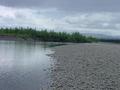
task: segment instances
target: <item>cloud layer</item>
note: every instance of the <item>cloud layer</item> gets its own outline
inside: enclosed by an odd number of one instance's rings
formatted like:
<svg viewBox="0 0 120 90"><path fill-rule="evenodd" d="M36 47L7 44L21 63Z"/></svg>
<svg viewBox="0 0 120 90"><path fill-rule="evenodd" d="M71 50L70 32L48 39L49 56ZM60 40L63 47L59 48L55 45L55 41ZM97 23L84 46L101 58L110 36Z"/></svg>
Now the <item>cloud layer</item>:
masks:
<svg viewBox="0 0 120 90"><path fill-rule="evenodd" d="M0 27L14 27L18 26L22 27L26 27L28 26L34 28L42 28L53 29L57 31L67 31L69 32L74 31L78 31L82 33L96 33L109 35L116 36L120 36L120 13L118 12L82 12L66 13L65 11L57 9L58 8L41 9L37 8L39 9L25 8L11 7L0 5Z"/></svg>
<svg viewBox="0 0 120 90"><path fill-rule="evenodd" d="M78 12L84 11L82 12L87 11L110 11L114 12L115 11L120 11L119 4L120 4L120 0L0 0L1 5L16 7L31 7L29 8L33 7L46 8L56 8L60 10L68 11L72 12L70 11L80 11Z"/></svg>

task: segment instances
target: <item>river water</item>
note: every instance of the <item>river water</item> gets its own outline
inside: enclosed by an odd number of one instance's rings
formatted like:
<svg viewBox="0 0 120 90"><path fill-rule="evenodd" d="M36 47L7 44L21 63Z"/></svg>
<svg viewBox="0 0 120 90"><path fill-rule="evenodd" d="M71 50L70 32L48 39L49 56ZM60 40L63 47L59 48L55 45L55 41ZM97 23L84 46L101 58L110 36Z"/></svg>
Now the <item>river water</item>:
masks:
<svg viewBox="0 0 120 90"><path fill-rule="evenodd" d="M52 62L51 58L46 55L49 54L53 53L53 51L46 45L48 44L37 42L32 42L14 41L6 41L2 40L4 41L0 41L0 90L48 90L50 81L49 73L48 69L51 67L52 63Z"/></svg>

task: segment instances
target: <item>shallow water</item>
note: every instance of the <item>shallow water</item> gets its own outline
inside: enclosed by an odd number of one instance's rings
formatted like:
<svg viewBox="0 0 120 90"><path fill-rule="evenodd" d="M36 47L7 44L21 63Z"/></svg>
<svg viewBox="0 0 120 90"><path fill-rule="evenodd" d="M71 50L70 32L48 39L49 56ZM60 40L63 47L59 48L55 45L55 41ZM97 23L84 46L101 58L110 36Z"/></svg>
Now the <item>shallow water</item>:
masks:
<svg viewBox="0 0 120 90"><path fill-rule="evenodd" d="M43 90L47 90L49 85L50 80L49 76L49 72L47 71L46 70L51 67L52 61L46 54L54 53L53 52L50 48L46 46L47 45L43 43L29 42L11 41L0 41L0 90Z"/></svg>

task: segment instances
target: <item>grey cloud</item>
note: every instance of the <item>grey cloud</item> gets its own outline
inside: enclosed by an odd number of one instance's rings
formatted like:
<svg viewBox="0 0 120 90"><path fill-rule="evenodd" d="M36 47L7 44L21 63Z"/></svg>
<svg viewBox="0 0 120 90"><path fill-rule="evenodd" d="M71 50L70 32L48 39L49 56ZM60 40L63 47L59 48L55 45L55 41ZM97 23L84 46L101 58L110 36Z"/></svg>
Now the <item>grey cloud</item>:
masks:
<svg viewBox="0 0 120 90"><path fill-rule="evenodd" d="M112 29L114 30L118 30L119 32L120 28L119 26L120 26L119 22L120 24L119 16L120 18L120 13L81 13L83 14L76 15L72 16L74 15L68 16L64 19L66 23L67 23L71 26L75 28L75 27L80 28L86 28L97 29L106 30L104 31Z"/></svg>
<svg viewBox="0 0 120 90"><path fill-rule="evenodd" d="M29 7L44 8L56 8L61 10L70 11L78 11L85 12L83 11L87 12L86 11L92 12L90 11L113 11L111 12L116 11L120 11L119 4L120 6L120 0L0 0L0 4L9 6L18 7Z"/></svg>
<svg viewBox="0 0 120 90"><path fill-rule="evenodd" d="M0 6L0 27L7 27L9 26L14 27L19 26L25 27L27 26L31 27L53 29L57 31L57 30L61 31L76 31L90 33L95 33L109 34L119 35L120 37L120 13L116 12L115 13L111 12L92 12L78 12L75 14L67 14L56 9L51 8L47 9L39 9L21 8L13 8L4 6ZM56 16L60 16L56 18L55 18Z"/></svg>

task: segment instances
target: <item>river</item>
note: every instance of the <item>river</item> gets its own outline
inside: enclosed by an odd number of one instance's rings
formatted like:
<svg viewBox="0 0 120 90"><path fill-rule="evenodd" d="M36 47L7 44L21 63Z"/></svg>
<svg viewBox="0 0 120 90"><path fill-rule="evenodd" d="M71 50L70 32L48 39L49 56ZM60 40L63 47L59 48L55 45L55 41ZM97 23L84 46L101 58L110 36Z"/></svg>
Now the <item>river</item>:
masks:
<svg viewBox="0 0 120 90"><path fill-rule="evenodd" d="M54 52L48 47L46 43L37 42L33 42L17 41L7 41L1 40L0 43L0 90L48 90L50 81L50 73L48 69L50 68L53 62L52 63L51 57L48 57L47 54L50 54Z"/></svg>

